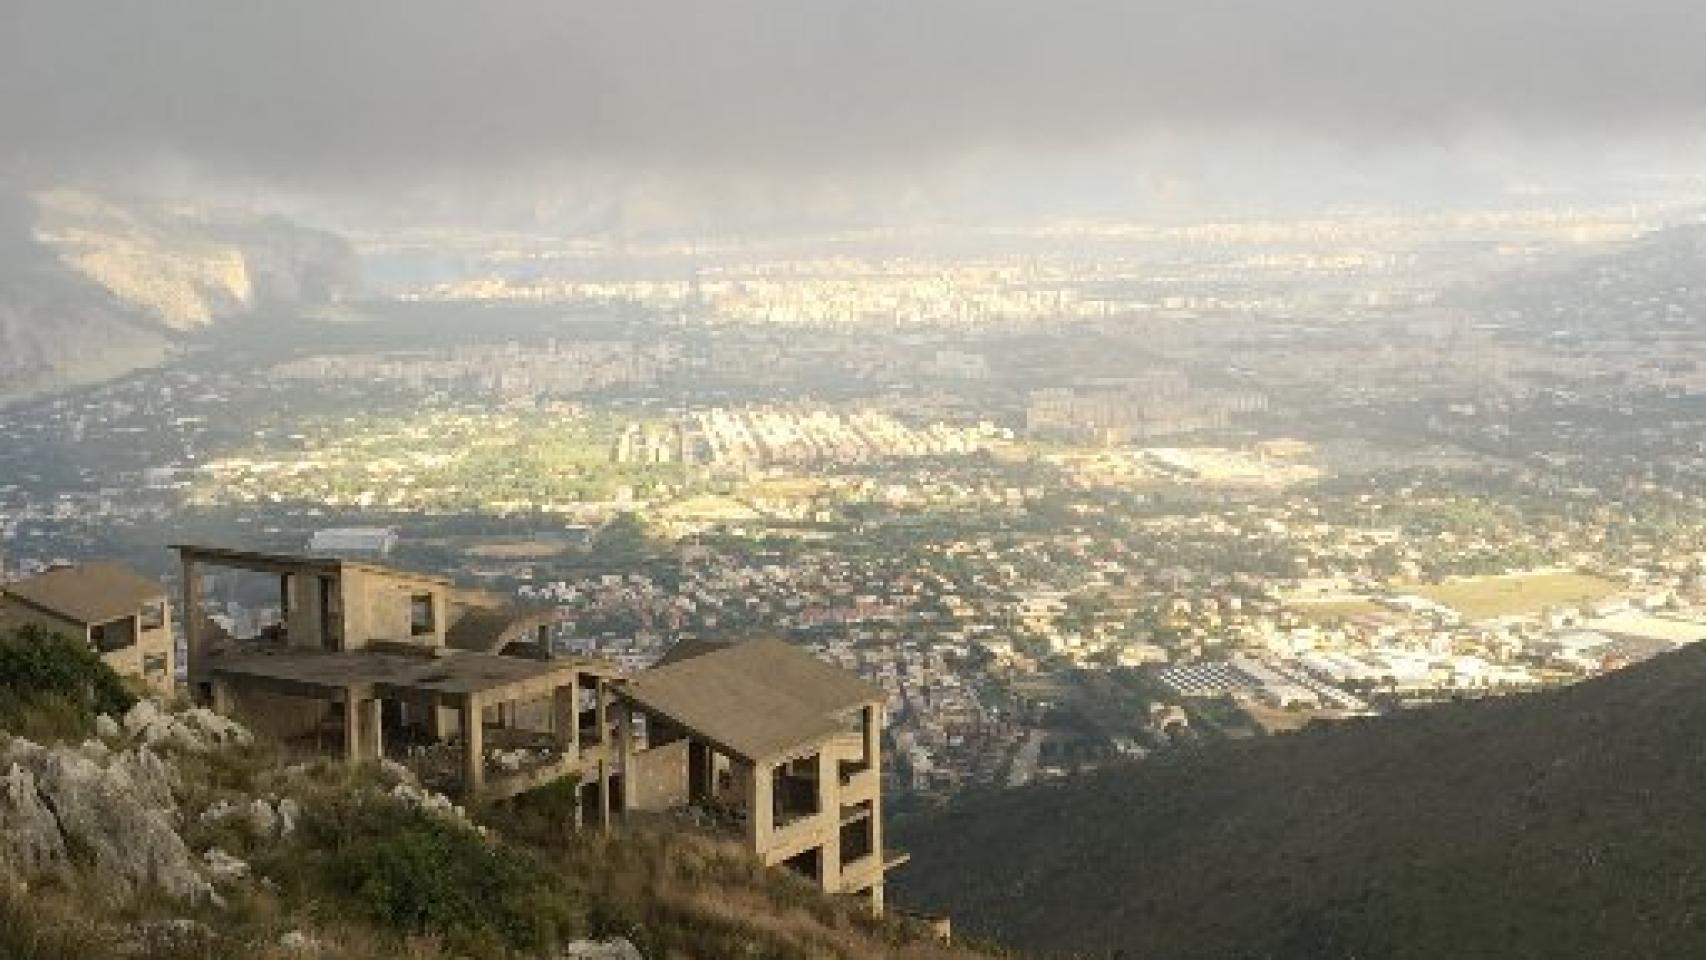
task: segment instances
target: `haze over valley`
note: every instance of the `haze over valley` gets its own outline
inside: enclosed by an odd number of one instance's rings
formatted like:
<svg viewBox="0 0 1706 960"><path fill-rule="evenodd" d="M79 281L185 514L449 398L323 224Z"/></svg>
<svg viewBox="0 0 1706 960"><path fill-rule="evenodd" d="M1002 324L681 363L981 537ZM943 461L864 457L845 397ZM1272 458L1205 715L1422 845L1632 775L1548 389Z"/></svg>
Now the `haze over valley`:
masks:
<svg viewBox="0 0 1706 960"><path fill-rule="evenodd" d="M489 10L430 2L122 5L0 0L0 771L16 789L0 798L0 845L0 927L46 882L42 916L92 915L60 956L187 956L173 929L208 956L815 957L965 957L1003 949L1152 957L1694 956L1691 700L1706 629L1706 175L1698 9L1666 0L1622 4L1088 3L501 4ZM139 797L161 867L128 866L80 809L74 767ZM147 601L121 639L90 619L75 669L43 666L41 616L63 598ZM97 678L56 701L29 692L81 670Z"/></svg>

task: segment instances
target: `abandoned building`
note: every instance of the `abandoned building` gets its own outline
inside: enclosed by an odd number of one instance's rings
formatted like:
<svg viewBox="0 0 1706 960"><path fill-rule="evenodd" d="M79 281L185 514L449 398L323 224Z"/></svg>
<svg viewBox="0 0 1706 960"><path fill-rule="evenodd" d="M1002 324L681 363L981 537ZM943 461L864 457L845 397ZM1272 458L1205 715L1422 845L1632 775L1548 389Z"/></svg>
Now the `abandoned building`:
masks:
<svg viewBox="0 0 1706 960"><path fill-rule="evenodd" d="M811 879L827 892L867 897L874 911L882 912L885 873L905 860L885 853L882 829L881 750L884 692L786 642L756 639L732 646L684 640L653 668L616 688L619 765L625 781L619 795L623 812L663 812L691 808L708 824L740 839L767 865L784 865Z"/></svg>
<svg viewBox="0 0 1706 960"><path fill-rule="evenodd" d="M745 845L767 865L787 866L829 892L862 897L882 912L885 874L904 860L885 852L882 827L881 752L884 691L781 640L759 640L733 645L684 640L651 669L627 680L608 662L554 656L540 612L515 609L455 588L449 580L355 561L179 546L191 692L287 744L356 761L389 758L411 766L426 784L476 800L504 799L567 776L579 778L579 818L603 824L625 814L678 815ZM203 580L217 569L276 578L279 623L238 638L203 615Z"/></svg>
<svg viewBox="0 0 1706 960"><path fill-rule="evenodd" d="M426 784L474 800L502 799L572 774L582 780L582 807L596 815L610 808L612 667L592 660L553 657L542 631L550 615L495 605L483 595L457 590L448 579L335 558L289 556L180 545L188 680L193 695L289 744L358 760L388 758L412 767ZM252 636L234 637L203 614L203 578L216 569L276 577L280 621Z"/></svg>
<svg viewBox="0 0 1706 960"><path fill-rule="evenodd" d="M174 648L167 588L118 563L97 562L51 570L30 578L0 586L0 629L36 626L48 632L86 641L121 676L137 679L156 692L169 695L174 689Z"/></svg>

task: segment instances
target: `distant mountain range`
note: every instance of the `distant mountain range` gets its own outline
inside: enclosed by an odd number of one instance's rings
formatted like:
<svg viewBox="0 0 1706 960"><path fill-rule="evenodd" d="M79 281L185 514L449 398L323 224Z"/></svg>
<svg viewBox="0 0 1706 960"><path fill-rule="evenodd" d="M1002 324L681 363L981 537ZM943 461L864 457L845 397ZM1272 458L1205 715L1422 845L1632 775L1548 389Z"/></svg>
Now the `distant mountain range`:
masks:
<svg viewBox="0 0 1706 960"><path fill-rule="evenodd" d="M354 292L360 276L354 251L340 237L275 218L214 212L197 208L109 198L83 191L64 189L29 193L0 193L0 402L103 379L161 361L173 343L199 329L273 308L295 310L336 301Z"/></svg>
<svg viewBox="0 0 1706 960"><path fill-rule="evenodd" d="M896 896L913 905L950 912L959 930L992 935L1018 947L1163 960L1250 958L1311 960L1411 958L1676 958L1706 956L1706 644L1569 688L1534 695L1436 708L1202 750L1109 769L1076 780L975 798L897 827L897 840L915 856L897 876Z"/></svg>

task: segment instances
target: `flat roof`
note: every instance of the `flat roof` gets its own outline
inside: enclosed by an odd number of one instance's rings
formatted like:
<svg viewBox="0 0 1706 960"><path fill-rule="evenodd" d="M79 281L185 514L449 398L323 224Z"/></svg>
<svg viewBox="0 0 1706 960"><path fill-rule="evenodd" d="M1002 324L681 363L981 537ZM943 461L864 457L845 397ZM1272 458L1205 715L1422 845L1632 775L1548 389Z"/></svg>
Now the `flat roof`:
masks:
<svg viewBox="0 0 1706 960"><path fill-rule="evenodd" d="M789 643L765 638L711 650L698 647L695 655L655 667L620 689L621 695L749 760L763 760L802 746L818 742L845 731L836 714L886 700L885 692Z"/></svg>
<svg viewBox="0 0 1706 960"><path fill-rule="evenodd" d="M199 561L241 569L259 570L269 572L276 570L307 570L331 573L339 573L347 569L453 586L453 581L448 577L392 567L386 565L327 556L312 556L297 554L283 554L183 544L174 544L169 548L179 553L181 559Z"/></svg>
<svg viewBox="0 0 1706 960"><path fill-rule="evenodd" d="M97 625L136 614L144 604L164 599L169 592L163 585L119 563L101 561L53 570L0 588L0 593L9 595L29 605L85 625Z"/></svg>
<svg viewBox="0 0 1706 960"><path fill-rule="evenodd" d="M475 652L451 652L439 657L377 651L326 651L285 649L280 651L229 653L210 658L209 669L212 675L236 679L249 678L283 682L330 692L339 690L384 695L389 691L444 694L455 699L589 668L609 668L578 657L543 661Z"/></svg>

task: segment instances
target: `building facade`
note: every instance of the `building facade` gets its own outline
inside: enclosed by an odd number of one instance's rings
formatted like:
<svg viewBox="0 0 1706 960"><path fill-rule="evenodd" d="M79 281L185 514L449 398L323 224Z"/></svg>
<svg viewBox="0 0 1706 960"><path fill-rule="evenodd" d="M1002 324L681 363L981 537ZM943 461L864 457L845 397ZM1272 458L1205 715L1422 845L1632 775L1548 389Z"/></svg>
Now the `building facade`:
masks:
<svg viewBox="0 0 1706 960"><path fill-rule="evenodd" d="M167 588L116 562L97 562L54 570L0 587L0 630L31 626L88 643L117 674L138 681L157 694L171 695L175 682L175 653Z"/></svg>

